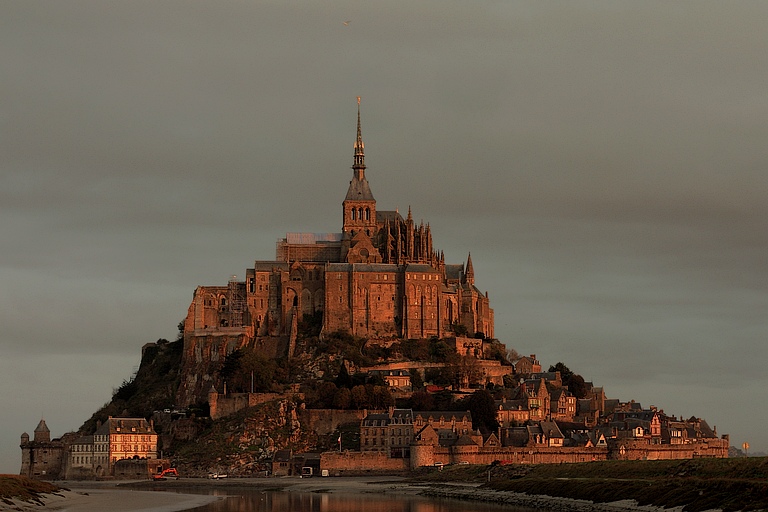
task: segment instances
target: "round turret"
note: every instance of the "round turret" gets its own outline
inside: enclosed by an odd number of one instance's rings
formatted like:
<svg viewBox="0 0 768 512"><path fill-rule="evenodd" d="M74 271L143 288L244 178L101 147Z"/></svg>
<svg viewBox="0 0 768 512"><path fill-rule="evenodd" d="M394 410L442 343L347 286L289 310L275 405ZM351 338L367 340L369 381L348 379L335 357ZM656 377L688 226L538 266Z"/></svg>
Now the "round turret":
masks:
<svg viewBox="0 0 768 512"><path fill-rule="evenodd" d="M410 456L411 468L413 470L425 466L432 466L434 463L434 446L425 441L418 440L411 443L410 450L411 458Z"/></svg>

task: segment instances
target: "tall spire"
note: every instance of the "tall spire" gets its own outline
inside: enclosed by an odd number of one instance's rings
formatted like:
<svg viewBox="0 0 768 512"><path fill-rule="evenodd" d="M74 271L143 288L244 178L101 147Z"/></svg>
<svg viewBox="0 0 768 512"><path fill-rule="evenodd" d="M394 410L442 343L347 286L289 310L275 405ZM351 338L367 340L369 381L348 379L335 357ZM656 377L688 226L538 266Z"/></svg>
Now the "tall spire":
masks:
<svg viewBox="0 0 768 512"><path fill-rule="evenodd" d="M364 179L364 171L366 167L364 161L364 144L362 139L361 130L360 103L360 98L358 95L357 100L358 105L357 122L357 137L354 146L354 163L353 168L356 179L360 180Z"/></svg>
<svg viewBox="0 0 768 512"><path fill-rule="evenodd" d="M474 271L471 258L471 252L468 256L466 267L465 274L466 283L471 286L474 285Z"/></svg>
<svg viewBox="0 0 768 512"><path fill-rule="evenodd" d="M354 146L354 157L353 174L343 205L344 219L343 232L355 234L361 231L370 237L377 232L376 202L370 189L369 183L365 177L364 146L361 133L360 98L358 96L357 129L357 134Z"/></svg>

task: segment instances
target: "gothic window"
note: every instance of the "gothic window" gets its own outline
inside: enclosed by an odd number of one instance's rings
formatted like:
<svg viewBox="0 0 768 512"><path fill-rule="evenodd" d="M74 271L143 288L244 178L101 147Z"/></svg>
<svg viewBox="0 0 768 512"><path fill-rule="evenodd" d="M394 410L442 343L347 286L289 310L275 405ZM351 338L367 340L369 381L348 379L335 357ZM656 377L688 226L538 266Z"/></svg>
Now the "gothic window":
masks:
<svg viewBox="0 0 768 512"><path fill-rule="evenodd" d="M365 219L366 221L370 220L370 210L371 209L367 208L365 210Z"/></svg>
<svg viewBox="0 0 768 512"><path fill-rule="evenodd" d="M351 220L356 220L356 210L357 209L353 208L351 210Z"/></svg>

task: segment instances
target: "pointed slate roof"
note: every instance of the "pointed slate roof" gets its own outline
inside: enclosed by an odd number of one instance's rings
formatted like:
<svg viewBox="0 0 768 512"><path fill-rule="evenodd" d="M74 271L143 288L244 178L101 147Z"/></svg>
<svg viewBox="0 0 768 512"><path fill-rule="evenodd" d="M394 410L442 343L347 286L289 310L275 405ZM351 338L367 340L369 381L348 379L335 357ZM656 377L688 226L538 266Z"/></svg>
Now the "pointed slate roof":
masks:
<svg viewBox="0 0 768 512"><path fill-rule="evenodd" d="M45 420L41 419L38 425L33 432L38 433L50 433L50 431L46 424Z"/></svg>

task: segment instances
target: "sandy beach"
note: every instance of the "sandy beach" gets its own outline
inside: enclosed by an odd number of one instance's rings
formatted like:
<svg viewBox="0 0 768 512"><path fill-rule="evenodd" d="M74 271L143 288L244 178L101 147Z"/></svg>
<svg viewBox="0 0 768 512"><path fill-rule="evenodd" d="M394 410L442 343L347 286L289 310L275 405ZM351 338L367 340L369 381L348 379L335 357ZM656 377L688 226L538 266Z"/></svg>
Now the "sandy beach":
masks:
<svg viewBox="0 0 768 512"><path fill-rule="evenodd" d="M82 512L102 512L108 510L112 512L173 512L192 509L223 498L224 497L166 492L127 490L111 486L104 486L96 489L74 489L46 495L41 499L42 503L13 500L12 504L0 503L0 511L59 511Z"/></svg>

